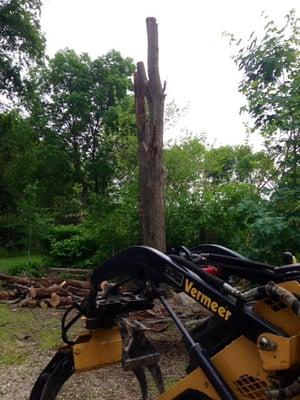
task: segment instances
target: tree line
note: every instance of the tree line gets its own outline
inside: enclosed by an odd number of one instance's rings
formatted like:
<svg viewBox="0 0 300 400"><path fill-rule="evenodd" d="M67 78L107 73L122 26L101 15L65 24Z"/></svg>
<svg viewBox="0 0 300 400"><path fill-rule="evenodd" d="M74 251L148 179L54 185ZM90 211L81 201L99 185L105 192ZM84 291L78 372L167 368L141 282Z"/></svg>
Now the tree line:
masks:
<svg viewBox="0 0 300 400"><path fill-rule="evenodd" d="M0 65L0 255L11 254L21 251L30 253L41 252L47 257L48 264L60 266L89 266L97 264L127 246L140 243L140 230L138 210L138 178L137 143L132 76L134 71L133 61L114 50L94 59L87 54L78 54L70 49L61 50L49 59L45 54L45 39L41 32L39 18L41 1L0 0ZM181 245L193 246L203 242L218 243L260 260L278 262L282 251L299 252L299 162L300 92L299 23L293 11L288 15L284 29L277 26L267 18L263 37L258 39L254 33L245 44L231 36L234 60L243 74L239 90L245 95L246 103L244 109L252 118L254 130L258 130L265 140L265 148L256 152L248 145L212 147L203 135L190 134L178 143L165 146L164 153L166 176L166 221L168 246Z"/></svg>

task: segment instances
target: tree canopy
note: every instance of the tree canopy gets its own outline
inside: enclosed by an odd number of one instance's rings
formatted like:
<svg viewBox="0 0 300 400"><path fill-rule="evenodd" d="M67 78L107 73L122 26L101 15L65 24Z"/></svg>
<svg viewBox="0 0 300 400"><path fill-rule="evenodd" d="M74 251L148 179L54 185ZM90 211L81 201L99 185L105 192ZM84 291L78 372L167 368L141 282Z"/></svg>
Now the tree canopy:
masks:
<svg viewBox="0 0 300 400"><path fill-rule="evenodd" d="M24 75L30 65L36 62L40 62L44 55L45 45L45 41L41 31L39 18L40 14L41 4L41 0L0 0L0 94L5 95L11 95L16 92L19 93L23 88Z"/></svg>
<svg viewBox="0 0 300 400"><path fill-rule="evenodd" d="M276 164L276 173L274 177L277 184L275 189L270 193L272 205L288 220L291 229L295 232L294 239L294 247L299 241L298 233L300 226L300 219L299 212L300 184L299 180L300 168L300 59L300 22L293 9L286 17L283 27L279 27L268 16L264 17L265 23L263 36L260 40L254 32L246 43L231 38L237 50L233 58L243 74L243 79L240 84L240 91L246 96L247 104L241 109L252 117L253 123L253 130L258 130L265 139L265 144L269 153Z"/></svg>

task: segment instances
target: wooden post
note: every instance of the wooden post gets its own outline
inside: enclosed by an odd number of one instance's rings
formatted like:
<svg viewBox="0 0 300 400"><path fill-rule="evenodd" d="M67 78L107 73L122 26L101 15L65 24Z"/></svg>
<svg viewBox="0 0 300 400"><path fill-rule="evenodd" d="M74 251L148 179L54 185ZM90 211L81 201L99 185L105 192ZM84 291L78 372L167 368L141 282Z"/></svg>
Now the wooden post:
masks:
<svg viewBox="0 0 300 400"><path fill-rule="evenodd" d="M165 179L163 160L163 132L165 89L161 83L158 62L159 57L158 40L158 30L155 18L151 17L146 19L148 43L148 80L143 62L137 63L137 70L134 76L134 81L136 105L136 115L138 139L139 171L139 204L143 244L153 247L162 251L166 251L164 195Z"/></svg>

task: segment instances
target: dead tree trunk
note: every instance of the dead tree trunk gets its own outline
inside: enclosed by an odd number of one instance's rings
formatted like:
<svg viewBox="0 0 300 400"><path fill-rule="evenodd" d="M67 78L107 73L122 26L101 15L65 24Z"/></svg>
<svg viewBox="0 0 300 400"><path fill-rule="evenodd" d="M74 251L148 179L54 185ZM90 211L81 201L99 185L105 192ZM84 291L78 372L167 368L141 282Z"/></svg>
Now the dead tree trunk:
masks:
<svg viewBox="0 0 300 400"><path fill-rule="evenodd" d="M138 63L134 79L136 106L136 113L138 140L139 170L139 204L143 244L156 248L162 251L166 251L164 195L165 179L163 160L163 131L164 111L165 89L161 83L158 64L159 53L158 46L158 33L157 24L155 18L147 18L146 22L147 26L148 46L148 80L143 62Z"/></svg>

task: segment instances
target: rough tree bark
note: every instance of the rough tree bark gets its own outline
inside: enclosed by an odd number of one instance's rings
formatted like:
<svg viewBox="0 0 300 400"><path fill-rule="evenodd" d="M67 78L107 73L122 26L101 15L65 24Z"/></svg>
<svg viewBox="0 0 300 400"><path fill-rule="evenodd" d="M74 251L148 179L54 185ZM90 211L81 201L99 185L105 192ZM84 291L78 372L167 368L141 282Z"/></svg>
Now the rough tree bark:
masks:
<svg viewBox="0 0 300 400"><path fill-rule="evenodd" d="M165 89L161 83L158 62L159 57L158 40L158 31L156 19L151 17L146 19L148 42L148 80L143 62L137 63L137 70L134 76L134 81L136 105L136 113L138 140L139 170L139 204L143 244L153 247L162 251L166 251L164 195L165 179L163 160L163 132Z"/></svg>

